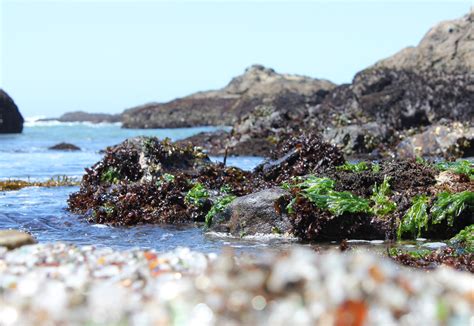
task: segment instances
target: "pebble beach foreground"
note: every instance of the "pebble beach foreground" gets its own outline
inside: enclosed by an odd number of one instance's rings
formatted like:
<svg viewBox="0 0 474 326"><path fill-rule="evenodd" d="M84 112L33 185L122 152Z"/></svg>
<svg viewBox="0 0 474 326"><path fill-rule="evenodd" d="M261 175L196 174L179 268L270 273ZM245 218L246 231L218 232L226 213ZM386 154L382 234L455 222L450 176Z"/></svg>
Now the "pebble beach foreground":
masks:
<svg viewBox="0 0 474 326"><path fill-rule="evenodd" d="M106 248L82 247L58 243L25 246L12 251L0 247L0 325L50 325L55 324L162 325L253 324L296 325L314 324L325 325L391 325L395 324L414 325L468 325L473 322L474 288L474 276L443 267L430 272L417 271L398 266L388 259L367 253L342 253L335 251L317 253L305 248L295 248L286 252L268 252L257 257L234 256L230 251L219 254L205 254L181 248L165 253L138 250L118 251Z"/></svg>

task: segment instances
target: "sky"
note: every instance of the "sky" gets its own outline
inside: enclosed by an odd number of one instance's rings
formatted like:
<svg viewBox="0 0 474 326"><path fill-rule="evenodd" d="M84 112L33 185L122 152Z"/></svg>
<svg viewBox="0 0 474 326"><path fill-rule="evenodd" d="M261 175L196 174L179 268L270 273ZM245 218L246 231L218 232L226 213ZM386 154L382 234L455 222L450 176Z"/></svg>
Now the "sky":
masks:
<svg viewBox="0 0 474 326"><path fill-rule="evenodd" d="M416 45L428 30L439 21L461 17L471 9L472 1L354 1L197 1L63 0L38 1L28 0L0 0L0 85L14 100L25 117L42 116L54 117L66 112L78 110L97 112L118 113L128 108L150 102L164 102L199 91L224 87L232 77L242 74L246 67L259 63L281 72L328 79L338 84L350 82L355 73L407 46Z"/></svg>

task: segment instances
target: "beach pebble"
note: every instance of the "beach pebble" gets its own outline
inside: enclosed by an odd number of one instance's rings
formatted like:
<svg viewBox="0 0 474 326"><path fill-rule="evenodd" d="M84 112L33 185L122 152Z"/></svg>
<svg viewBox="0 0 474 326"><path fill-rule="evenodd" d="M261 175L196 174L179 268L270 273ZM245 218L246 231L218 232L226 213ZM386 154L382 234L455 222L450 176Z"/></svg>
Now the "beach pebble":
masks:
<svg viewBox="0 0 474 326"><path fill-rule="evenodd" d="M0 247L5 247L8 249L15 249L24 245L33 244L37 241L29 234L18 230L0 230Z"/></svg>
<svg viewBox="0 0 474 326"><path fill-rule="evenodd" d="M316 253L308 248L300 247L279 251L262 251L258 256L234 255L232 251L225 250L220 254L206 254L179 247L169 252L134 250L118 251L107 248L83 247L57 243L28 246L10 251L0 250L0 325L101 324L159 325L163 324L202 325L238 324L253 325L267 324L284 325L344 324L385 325L403 324L468 325L472 314L472 296L474 292L474 275L445 267L426 272L401 267L388 259L365 252L342 253L338 251Z"/></svg>

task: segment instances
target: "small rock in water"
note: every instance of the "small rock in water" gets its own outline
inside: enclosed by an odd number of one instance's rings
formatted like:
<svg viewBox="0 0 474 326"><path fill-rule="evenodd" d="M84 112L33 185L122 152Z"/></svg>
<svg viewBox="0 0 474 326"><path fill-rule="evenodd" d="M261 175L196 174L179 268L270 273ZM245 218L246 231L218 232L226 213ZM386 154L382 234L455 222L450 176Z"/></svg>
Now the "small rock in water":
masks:
<svg viewBox="0 0 474 326"><path fill-rule="evenodd" d="M80 151L81 149L81 148L73 144L63 142L55 145L48 148L50 150L54 150L71 151Z"/></svg>
<svg viewBox="0 0 474 326"><path fill-rule="evenodd" d="M9 249L14 249L20 247L24 245L32 244L36 243L35 239L28 233L16 230L0 230L0 247L5 247Z"/></svg>

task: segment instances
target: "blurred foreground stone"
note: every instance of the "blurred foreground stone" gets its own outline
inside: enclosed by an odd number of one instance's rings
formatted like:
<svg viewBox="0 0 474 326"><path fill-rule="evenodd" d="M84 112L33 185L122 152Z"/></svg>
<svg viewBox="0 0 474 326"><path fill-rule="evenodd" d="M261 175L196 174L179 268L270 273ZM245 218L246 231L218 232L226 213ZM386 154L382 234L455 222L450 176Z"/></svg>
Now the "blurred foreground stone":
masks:
<svg viewBox="0 0 474 326"><path fill-rule="evenodd" d="M9 249L14 249L20 247L24 245L32 244L36 243L35 239L28 233L16 230L0 230L0 247L5 247Z"/></svg>
<svg viewBox="0 0 474 326"><path fill-rule="evenodd" d="M195 252L182 248L166 253L136 250L120 252L108 248L78 247L57 243L22 247L13 251L0 250L0 325L100 324L161 325L175 324L212 325L262 324L283 325L468 325L472 317L472 306L474 302L474 276L443 267L427 273L400 267L389 260L372 254L330 252L322 254L301 247L287 251L261 253L258 257L235 256L229 251L219 255Z"/></svg>

